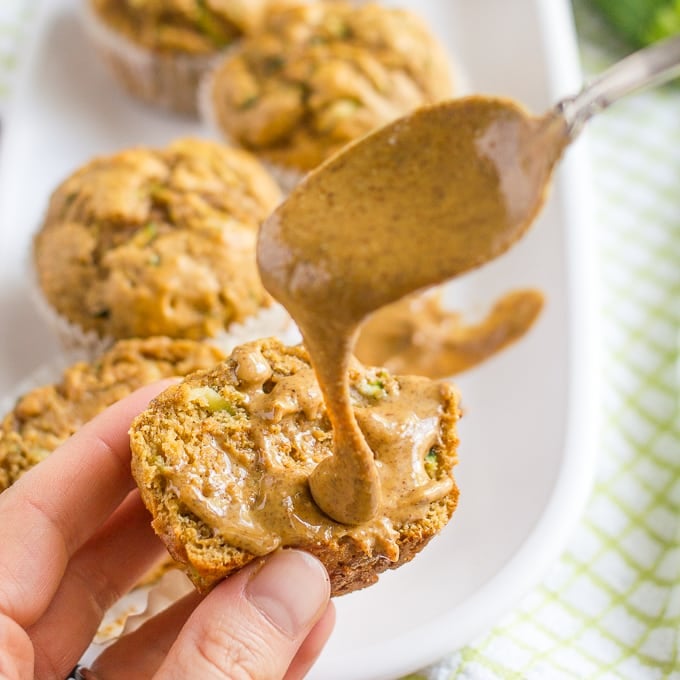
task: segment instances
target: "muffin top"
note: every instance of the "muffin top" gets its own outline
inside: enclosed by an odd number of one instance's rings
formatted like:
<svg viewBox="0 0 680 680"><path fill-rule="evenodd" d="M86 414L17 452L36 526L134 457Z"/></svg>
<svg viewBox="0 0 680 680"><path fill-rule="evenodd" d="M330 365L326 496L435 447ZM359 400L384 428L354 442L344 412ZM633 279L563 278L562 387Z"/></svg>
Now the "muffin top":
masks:
<svg viewBox="0 0 680 680"><path fill-rule="evenodd" d="M148 338L143 340L120 341L95 361L78 363L65 370L59 382L36 388L19 397L13 409L0 423L0 491L13 484L23 472L42 460L84 424L107 407L140 387L171 376L184 376L197 370L211 368L225 358L218 349L207 344L184 340L173 340L166 338Z"/></svg>
<svg viewBox="0 0 680 680"><path fill-rule="evenodd" d="M198 55L214 53L228 46L242 35L255 29L272 0L90 0L93 8L108 26L138 45L160 52L181 53Z"/></svg>
<svg viewBox="0 0 680 680"><path fill-rule="evenodd" d="M197 339L214 336L234 322L240 322L271 302L260 282L254 255L258 226L280 200L280 189L256 159L246 152L207 141L183 138L162 149L137 148L92 160L64 181L53 193L42 228L34 240L34 258L39 284L46 299L61 317L84 330L115 339L159 335Z"/></svg>
<svg viewBox="0 0 680 680"><path fill-rule="evenodd" d="M447 98L452 92L450 72L445 52L420 19L407 11L370 4L356 7L344 2L325 3L319 2L282 8L267 15L260 31L244 41L216 67L210 90L210 114L226 136L274 163L303 171L311 169L348 142L422 105Z"/></svg>

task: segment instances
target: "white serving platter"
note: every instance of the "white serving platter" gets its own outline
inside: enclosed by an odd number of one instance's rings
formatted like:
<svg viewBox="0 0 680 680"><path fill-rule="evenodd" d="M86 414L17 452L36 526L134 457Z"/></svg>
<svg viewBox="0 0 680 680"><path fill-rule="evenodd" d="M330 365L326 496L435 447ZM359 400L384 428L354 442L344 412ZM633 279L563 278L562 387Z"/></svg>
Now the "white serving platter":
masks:
<svg viewBox="0 0 680 680"><path fill-rule="evenodd" d="M379 585L337 600L338 623L330 642L309 677L325 680L374 680L395 678L437 660L492 625L539 579L564 546L590 488L594 466L597 398L596 284L585 150L581 141L572 147L561 165L549 203L529 235L505 257L451 285L449 293L456 305L475 312L511 288L537 287L547 295L547 307L528 337L458 380L467 413L462 423L458 480L461 491L460 505L450 525L410 564L381 577ZM76 0L43 0L25 51L22 69L3 129L0 181L0 398L31 371L60 354L56 339L37 313L29 295L28 259L32 235L38 226L50 192L61 179L94 156L137 144L161 145L185 133L210 136L208 129L136 104L120 92L89 47L77 19ZM579 88L581 79L568 0L414 0L388 3L408 7L424 16L461 66L469 90L513 96L538 113L558 98Z"/></svg>

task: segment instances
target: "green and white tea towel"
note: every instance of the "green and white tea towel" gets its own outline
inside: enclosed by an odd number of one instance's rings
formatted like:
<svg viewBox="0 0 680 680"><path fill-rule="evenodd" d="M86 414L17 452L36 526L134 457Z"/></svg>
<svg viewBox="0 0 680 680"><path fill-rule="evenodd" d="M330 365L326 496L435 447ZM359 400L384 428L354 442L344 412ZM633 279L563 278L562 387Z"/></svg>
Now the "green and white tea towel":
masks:
<svg viewBox="0 0 680 680"><path fill-rule="evenodd" d="M678 414L678 357L680 318L680 84L629 98L591 123L589 131L594 163L594 186L598 209L596 222L602 289L603 422L598 474L594 492L572 541L540 585L524 599L520 606L480 639L436 665L411 677L426 680L525 680L680 680L680 418ZM597 73L627 52L584 0L575 0L575 10L583 60L587 72ZM30 29L32 0L2 0L0 11L0 100L6 103L21 33Z"/></svg>

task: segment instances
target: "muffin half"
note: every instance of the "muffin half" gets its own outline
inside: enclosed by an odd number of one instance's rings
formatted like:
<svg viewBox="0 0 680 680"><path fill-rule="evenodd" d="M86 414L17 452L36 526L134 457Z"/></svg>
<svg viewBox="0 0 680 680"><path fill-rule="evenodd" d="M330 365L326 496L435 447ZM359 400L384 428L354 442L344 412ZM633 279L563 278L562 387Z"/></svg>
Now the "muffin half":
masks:
<svg viewBox="0 0 680 680"><path fill-rule="evenodd" d="M381 572L410 561L449 520L457 504L458 492L451 472L457 461L456 423L459 416L458 398L452 386L424 378L393 376L383 369L366 368L355 362L349 374L356 418L376 456L384 498L377 518L354 527L330 520L314 503L307 480L314 467L333 451L333 432L307 352L302 346L288 347L271 338L238 346L226 362L166 390L134 421L131 431L132 469L144 501L153 516L153 526L173 557L182 565L198 589L204 591L250 561L279 548L294 547L310 551L322 560L330 575L333 595L340 595L373 584Z"/></svg>

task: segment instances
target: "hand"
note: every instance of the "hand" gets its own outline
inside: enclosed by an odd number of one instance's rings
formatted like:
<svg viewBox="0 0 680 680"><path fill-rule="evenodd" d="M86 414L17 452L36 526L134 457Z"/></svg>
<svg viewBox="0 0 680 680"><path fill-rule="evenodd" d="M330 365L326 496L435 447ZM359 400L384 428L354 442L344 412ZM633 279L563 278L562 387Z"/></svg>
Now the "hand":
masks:
<svg viewBox="0 0 680 680"><path fill-rule="evenodd" d="M106 410L0 496L0 677L7 680L64 680L90 643L106 610L158 560L165 550L151 530L149 516L140 499L131 476L128 431L132 419L166 383L142 389ZM247 567L219 585L204 599L194 592L107 649L85 675L103 680L133 678L184 679L293 679L305 676L331 632L334 620L328 576L316 558L297 550L282 550Z"/></svg>

